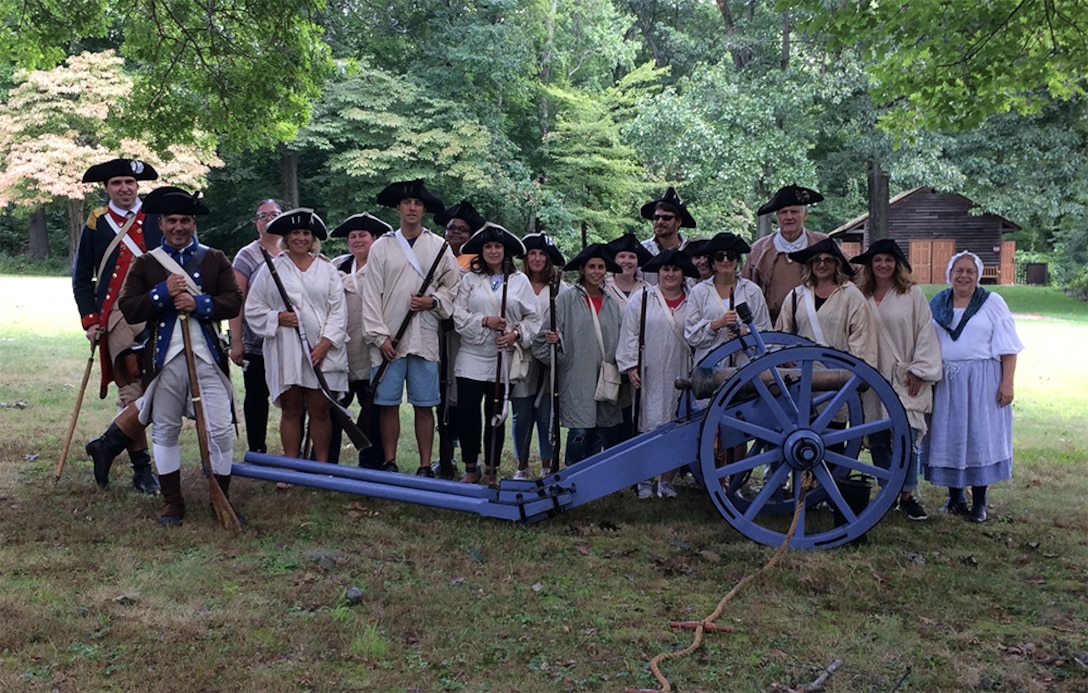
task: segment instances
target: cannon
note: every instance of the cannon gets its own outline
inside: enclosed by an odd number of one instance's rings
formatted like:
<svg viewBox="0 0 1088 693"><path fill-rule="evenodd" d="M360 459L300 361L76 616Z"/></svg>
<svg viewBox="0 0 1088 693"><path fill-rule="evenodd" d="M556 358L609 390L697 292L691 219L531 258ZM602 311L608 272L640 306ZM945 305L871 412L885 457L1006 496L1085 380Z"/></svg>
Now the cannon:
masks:
<svg viewBox="0 0 1088 693"><path fill-rule="evenodd" d="M676 384L684 391L674 420L543 478L531 481L502 480L492 487L315 462L251 452L233 466L233 475L467 512L504 520L532 522L552 517L673 469L687 467L706 490L714 506L732 527L755 542L776 546L785 541L799 499L804 498L790 546L797 549L827 549L860 539L894 505L905 481L912 448L907 417L891 385L874 368L852 355L784 333L759 333L742 303L737 307L748 328L705 357L686 379ZM888 469L874 466L862 449L866 437L877 433L890 435L893 451ZM867 422L861 396L870 390L883 406L883 415ZM802 479L807 472L815 479L810 491L802 492Z"/></svg>

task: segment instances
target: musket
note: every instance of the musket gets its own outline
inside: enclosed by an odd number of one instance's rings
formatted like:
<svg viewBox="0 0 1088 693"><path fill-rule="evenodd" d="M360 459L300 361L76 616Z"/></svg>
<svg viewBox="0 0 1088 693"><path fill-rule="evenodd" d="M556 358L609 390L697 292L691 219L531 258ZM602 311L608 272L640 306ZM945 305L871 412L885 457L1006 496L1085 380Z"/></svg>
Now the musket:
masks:
<svg viewBox="0 0 1088 693"><path fill-rule="evenodd" d="M549 430L549 436L552 448L551 470L559 470L558 464L561 440L560 431L560 407L558 387L557 360L557 344L551 344L549 352L549 382L551 390L551 418ZM549 284L550 331L555 332L557 328L555 302L559 289L561 278L560 272L556 271Z"/></svg>
<svg viewBox="0 0 1088 693"><path fill-rule="evenodd" d="M301 342L306 361L311 367L319 384L319 388L328 402L331 412L336 418L341 427L358 450L362 450L370 447L371 443L363 431L358 427L352 414L338 400L329 387L323 371L311 361L312 350L302 326L301 318L294 306L282 282L271 256L266 249L260 247L262 254L283 302L286 311L295 313L298 320L295 330Z"/></svg>
<svg viewBox="0 0 1088 693"><path fill-rule="evenodd" d="M450 401L452 382L452 364L450 364L452 333L452 318L440 322L439 341L439 370L440 384L442 396L437 419L437 424L439 439L439 475L443 478L452 478L454 473L453 466L454 447L449 424L450 410Z"/></svg>
<svg viewBox="0 0 1088 693"><path fill-rule="evenodd" d="M55 470L54 487L58 483L64 469L77 422L81 409L87 385L92 371L95 352L101 334L99 330L91 342L90 353L78 392L75 406L60 457Z"/></svg>
<svg viewBox="0 0 1088 693"><path fill-rule="evenodd" d="M643 376L645 341L645 328L649 286L643 288L641 299L641 311L637 344L637 362L636 369L639 379L639 386L635 388L632 415L632 435L638 435L640 426L641 403L643 384Z"/></svg>
<svg viewBox="0 0 1088 693"><path fill-rule="evenodd" d="M213 509L221 526L225 528L241 530L240 520L214 475L210 458L205 417L189 328L189 313L179 312L180 321L179 326L182 332L185 358L189 376L191 397L194 409L202 469L209 482L211 501Z"/></svg>
<svg viewBox="0 0 1088 693"><path fill-rule="evenodd" d="M493 416L491 421L492 427L490 462L486 474L488 479L495 479L498 464L499 444L502 438L509 401L509 382L508 359L504 358L506 349L501 347L497 349L496 366L496 378L492 408ZM500 317L505 320L508 295L508 281L509 275L504 269L501 301L500 308ZM504 378L504 365L506 366Z"/></svg>

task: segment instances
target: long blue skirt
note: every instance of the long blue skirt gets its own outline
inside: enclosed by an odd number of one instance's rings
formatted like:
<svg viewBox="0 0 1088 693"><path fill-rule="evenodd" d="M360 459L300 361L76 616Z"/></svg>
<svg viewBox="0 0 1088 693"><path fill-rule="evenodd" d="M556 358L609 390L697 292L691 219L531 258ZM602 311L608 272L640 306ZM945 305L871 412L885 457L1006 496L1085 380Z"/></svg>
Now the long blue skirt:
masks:
<svg viewBox="0 0 1088 693"><path fill-rule="evenodd" d="M1011 478L1013 449L1012 428L1012 406L998 407L996 399L1001 377L1000 361L990 359L944 362L943 378L935 387L932 421L925 441L922 446L921 461L924 478L934 485L959 488L971 486L983 486Z"/></svg>

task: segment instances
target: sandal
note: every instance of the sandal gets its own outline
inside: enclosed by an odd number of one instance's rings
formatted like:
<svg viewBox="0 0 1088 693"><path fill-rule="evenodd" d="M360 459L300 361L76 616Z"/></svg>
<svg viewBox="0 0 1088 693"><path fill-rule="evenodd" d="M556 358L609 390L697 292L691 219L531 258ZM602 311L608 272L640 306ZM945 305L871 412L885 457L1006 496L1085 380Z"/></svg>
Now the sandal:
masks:
<svg viewBox="0 0 1088 693"><path fill-rule="evenodd" d="M460 480L463 483L469 483L474 484L479 482L479 477L477 468L473 466L474 467L466 467L466 471Z"/></svg>

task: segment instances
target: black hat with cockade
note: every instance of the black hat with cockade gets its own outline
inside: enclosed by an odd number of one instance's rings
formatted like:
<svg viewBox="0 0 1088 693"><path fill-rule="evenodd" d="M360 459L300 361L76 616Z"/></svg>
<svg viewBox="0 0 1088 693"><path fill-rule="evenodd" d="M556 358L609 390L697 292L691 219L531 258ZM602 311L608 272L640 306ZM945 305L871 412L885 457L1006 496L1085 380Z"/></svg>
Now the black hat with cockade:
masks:
<svg viewBox="0 0 1088 693"><path fill-rule="evenodd" d="M907 271L912 271L911 265L899 245L893 239L881 239L872 242L866 252L850 259L851 264L870 265L875 254L888 254L893 256L907 268Z"/></svg>
<svg viewBox="0 0 1088 693"><path fill-rule="evenodd" d="M679 249L665 249L651 259L642 269L646 272L659 272L662 267L669 266L674 266L682 270L684 276L696 279L700 277L700 273L688 255Z"/></svg>
<svg viewBox="0 0 1088 693"><path fill-rule="evenodd" d="M534 249L543 251L549 258L555 268L561 268L565 263L565 259L563 255L556 245L552 238L545 233L541 232L526 235L522 238L522 242L527 252Z"/></svg>
<svg viewBox="0 0 1088 693"><path fill-rule="evenodd" d="M504 246L506 256L511 258L524 256L526 251L520 239L501 226L487 222L462 246L462 254L482 254L484 245L489 242L498 242Z"/></svg>
<svg viewBox="0 0 1088 693"><path fill-rule="evenodd" d="M293 229L308 229L318 240L326 240L328 236L326 226L321 218L310 208L296 208L285 211L271 221L265 229L266 233L283 236L287 236Z"/></svg>
<svg viewBox="0 0 1088 693"><path fill-rule="evenodd" d="M462 201L434 215L435 223L440 226L444 227L453 219L460 219L466 222L470 228L470 232L474 233L484 226L486 219L481 215L478 212L470 202L466 200Z"/></svg>
<svg viewBox="0 0 1088 693"><path fill-rule="evenodd" d="M831 238L826 238L799 251L792 252L788 254L789 259L799 263L807 263L812 259L821 254L828 254L835 257L844 273L849 276L853 276L856 272L851 266L837 243Z"/></svg>
<svg viewBox="0 0 1088 693"><path fill-rule="evenodd" d="M82 178L82 183L94 183L98 182L105 183L116 177L131 177L138 181L143 180L156 180L159 176L151 165L139 160L123 158L117 158L91 167L85 172Z"/></svg>
<svg viewBox="0 0 1088 693"><path fill-rule="evenodd" d="M630 252L635 254L638 258L638 267L642 267L653 258L653 254L645 248L633 233L626 233L608 242L607 247L614 257L620 252Z"/></svg>
<svg viewBox="0 0 1088 693"><path fill-rule="evenodd" d="M422 201L427 212L438 215L446 210L442 200L427 190L422 179L392 183L379 192L376 198L377 204L395 209L402 200L409 198L417 199Z"/></svg>
<svg viewBox="0 0 1088 693"><path fill-rule="evenodd" d="M173 215L187 215L196 216L207 215L211 212L204 204L202 200L202 193L198 191L192 194L180 188L172 186L160 186L146 195L142 204L142 211L146 214Z"/></svg>
<svg viewBox="0 0 1088 693"><path fill-rule="evenodd" d="M676 209L681 219L681 227L688 228L696 228L696 223L694 219L687 210L682 199L679 196L674 188L670 186L662 197L648 202L641 207L640 212L641 217L645 219L652 220L657 206L661 204L666 204Z"/></svg>
<svg viewBox="0 0 1088 693"><path fill-rule="evenodd" d="M353 215L340 224L330 233L330 237L342 237L347 238L352 231L360 230L369 232L374 238L378 238L383 234L393 230L389 224L366 212Z"/></svg>
<svg viewBox="0 0 1088 693"><path fill-rule="evenodd" d="M611 273L619 273L623 271L615 262L613 257L606 245L597 243L591 243L584 248L576 257L571 260L563 267L564 271L572 271L579 270L591 259L596 258L600 258L604 260L607 271Z"/></svg>
<svg viewBox="0 0 1088 693"><path fill-rule="evenodd" d="M757 215L769 214L789 206L804 206L822 201L824 197L814 190L796 185L789 185L779 189L771 199L757 210Z"/></svg>

